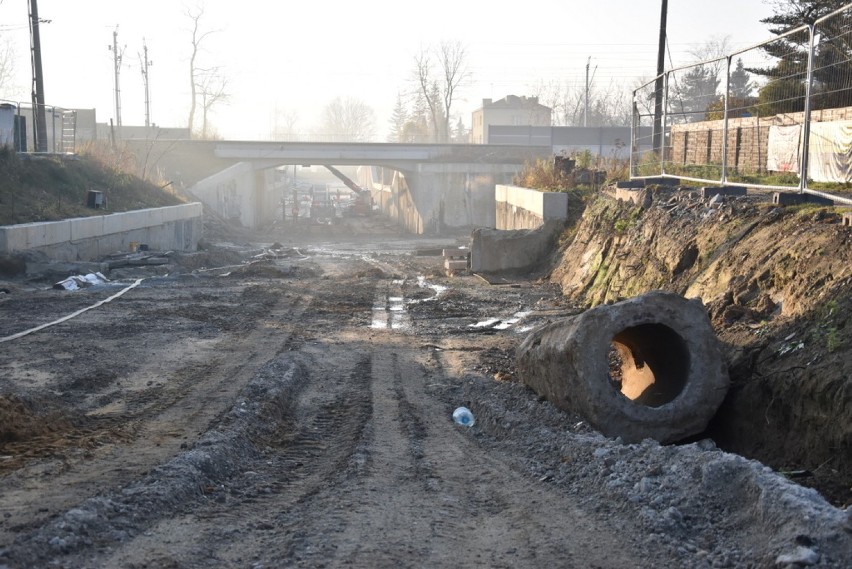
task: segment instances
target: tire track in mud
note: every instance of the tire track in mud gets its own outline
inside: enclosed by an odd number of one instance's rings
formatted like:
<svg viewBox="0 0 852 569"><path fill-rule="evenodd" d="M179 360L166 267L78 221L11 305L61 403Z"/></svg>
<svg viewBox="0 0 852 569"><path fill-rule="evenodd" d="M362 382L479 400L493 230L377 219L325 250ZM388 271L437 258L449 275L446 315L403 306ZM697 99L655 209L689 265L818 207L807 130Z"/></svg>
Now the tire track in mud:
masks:
<svg viewBox="0 0 852 569"><path fill-rule="evenodd" d="M238 471L218 481L204 499L184 508L186 513L164 518L102 561L103 566L132 566L135 559L153 560L158 565L189 567L208 567L210 563L243 565L247 559L260 559L263 553L279 560L296 556L306 520L315 519L317 498L355 478L367 467L370 457L364 454L364 440L370 438L369 425L372 412L369 385L371 378L369 357L361 356L347 374L339 369L327 370L312 352L325 346L313 346L312 350L284 358L297 362L303 376L297 389L281 401L271 403L260 415L260 421L274 427L251 438L258 455L242 462ZM323 512L325 524L335 525L334 515ZM333 387L328 378L337 382Z"/></svg>
<svg viewBox="0 0 852 569"><path fill-rule="evenodd" d="M297 398L283 406L272 401L263 411L263 421L271 428L253 433L249 437L258 454L251 458L243 456L239 469L199 489L201 500L197 496L176 509L159 516L139 535L96 563L98 553L83 564L130 567L135 559L154 559L156 565L209 566L210 559L233 559L228 551L278 551L278 559L284 555L280 538L258 547L272 528L297 534L302 510L309 515L314 498L330 485L334 486L356 477L369 461L363 441L370 438L369 420L372 413L370 392L371 362L369 355L356 355L349 346L329 345L317 341L317 322L324 328L334 326L334 321L327 322L329 312L338 310L318 290L300 316L299 323L278 350L279 358L298 363L303 375ZM345 324L350 319L362 326L369 304L362 302L355 314L342 315ZM233 532L246 535L234 546ZM328 358L329 349L338 351L335 358ZM188 533L194 537L184 540L178 538ZM207 552L198 556L198 547Z"/></svg>
<svg viewBox="0 0 852 569"><path fill-rule="evenodd" d="M36 462L7 476L0 491L3 502L15 506L6 509L7 516L0 525L0 548L11 543L14 536L37 529L50 518L97 494L116 489L140 477L186 448L228 410L239 392L249 381L257 370L282 350L292 332L280 323L295 322L314 298L306 295L279 301L266 317L257 322L253 331L239 339L229 335L222 338L217 358L213 361L185 366L172 373L162 389L150 389L128 396L125 408L120 412L79 417L80 425L64 444L70 449L47 463ZM80 439L95 441L96 448L88 448L82 453L71 452ZM49 473L53 480L48 487L40 483L40 474Z"/></svg>

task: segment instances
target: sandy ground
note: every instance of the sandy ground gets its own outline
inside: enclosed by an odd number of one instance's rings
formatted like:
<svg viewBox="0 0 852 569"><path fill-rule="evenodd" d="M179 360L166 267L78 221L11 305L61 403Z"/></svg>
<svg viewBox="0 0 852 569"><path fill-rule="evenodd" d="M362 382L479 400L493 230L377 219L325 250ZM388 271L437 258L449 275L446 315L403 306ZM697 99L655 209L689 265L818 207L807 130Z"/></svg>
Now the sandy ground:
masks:
<svg viewBox="0 0 852 569"><path fill-rule="evenodd" d="M796 485L757 462L718 450L711 440L666 448L651 441L630 445L598 435L578 418L556 410L514 379L514 350L532 326L574 311L555 286L541 281L492 285L473 275L446 276L434 251L466 240L403 237L382 223L351 219L347 225L241 236L186 256L171 255L166 265L115 269L108 283L75 291L54 290L46 283L4 283L9 293L0 296L0 339L51 322L110 297L142 277L144 281L118 298L66 321L0 345L0 567L627 567L847 567L852 561L850 512L830 506L817 492ZM454 424L451 412L464 404L477 418L472 428Z"/></svg>

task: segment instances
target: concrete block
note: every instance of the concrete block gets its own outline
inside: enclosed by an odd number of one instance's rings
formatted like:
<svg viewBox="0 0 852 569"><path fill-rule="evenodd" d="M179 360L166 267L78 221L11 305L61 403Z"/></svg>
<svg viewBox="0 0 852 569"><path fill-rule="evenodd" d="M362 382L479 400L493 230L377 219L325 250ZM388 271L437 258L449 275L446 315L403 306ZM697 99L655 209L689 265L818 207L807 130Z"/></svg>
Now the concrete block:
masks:
<svg viewBox="0 0 852 569"><path fill-rule="evenodd" d="M442 255L444 258L459 259L467 259L470 250L464 249L460 249L456 248L454 249L442 249Z"/></svg>
<svg viewBox="0 0 852 569"><path fill-rule="evenodd" d="M628 189L645 188L645 179L637 179L636 180L620 181L616 181L616 189Z"/></svg>
<svg viewBox="0 0 852 569"><path fill-rule="evenodd" d="M567 218L568 208L568 195L561 192L543 192L541 197L542 201L542 217L545 221L550 220L563 220Z"/></svg>
<svg viewBox="0 0 852 569"><path fill-rule="evenodd" d="M184 214L182 210L182 206L171 206L169 207L159 208L159 218L162 223L167 223L181 220L184 218Z"/></svg>
<svg viewBox="0 0 852 569"><path fill-rule="evenodd" d="M701 195L703 199L711 198L717 195L728 196L743 196L747 195L747 188L742 186L726 186L714 187L705 187L701 188Z"/></svg>
<svg viewBox="0 0 852 569"><path fill-rule="evenodd" d="M5 226L0 229L0 252L6 254L18 251L23 251L27 249L27 235L26 230L23 225L15 225L13 226Z"/></svg>
<svg viewBox="0 0 852 569"><path fill-rule="evenodd" d="M116 213L104 216L103 217L103 231L105 235L123 232L134 229L131 224L131 212L125 212L121 213Z"/></svg>
<svg viewBox="0 0 852 569"><path fill-rule="evenodd" d="M129 224L131 229L139 229L159 226L165 223L166 215L163 210L167 208L154 208L150 209L140 210L132 212L128 212L130 215L127 221Z"/></svg>
<svg viewBox="0 0 852 569"><path fill-rule="evenodd" d="M825 197L809 194L789 192L775 192L773 195L773 204L778 205L798 205L807 203L821 205L834 205L834 201Z"/></svg>
<svg viewBox="0 0 852 569"><path fill-rule="evenodd" d="M852 212L847 212L849 213L844 213L842 219L842 224L845 226L852 226Z"/></svg>
<svg viewBox="0 0 852 569"><path fill-rule="evenodd" d="M444 261L444 268L449 271L456 271L467 270L468 266L466 259L454 259L446 258Z"/></svg>
<svg viewBox="0 0 852 569"><path fill-rule="evenodd" d="M47 246L70 241L70 222L64 221L24 224L23 226L26 233L26 248L34 248Z"/></svg>
<svg viewBox="0 0 852 569"><path fill-rule="evenodd" d="M92 216L94 217L78 218L69 219L70 229L70 240L73 242L96 237L100 237L104 233L103 222L105 216Z"/></svg>
<svg viewBox="0 0 852 569"><path fill-rule="evenodd" d="M680 185L680 179L676 178L662 177L652 177L650 178L646 178L645 181L646 185L678 186Z"/></svg>

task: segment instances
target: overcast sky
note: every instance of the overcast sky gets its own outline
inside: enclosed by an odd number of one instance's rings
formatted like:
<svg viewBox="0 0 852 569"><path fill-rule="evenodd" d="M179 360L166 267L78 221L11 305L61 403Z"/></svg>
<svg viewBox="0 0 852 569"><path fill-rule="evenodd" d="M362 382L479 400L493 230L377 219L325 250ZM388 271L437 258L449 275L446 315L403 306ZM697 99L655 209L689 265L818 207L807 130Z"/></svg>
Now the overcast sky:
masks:
<svg viewBox="0 0 852 569"><path fill-rule="evenodd" d="M333 1L206 0L199 29L213 32L204 41L199 67L219 66L228 80L231 98L227 106L219 106L211 119L220 135L234 139L268 139L277 113L297 113L297 131L310 132L318 123L322 107L337 96L358 98L375 110L378 139L383 141L398 92L410 91L414 57L423 46L437 45L441 40L460 41L466 46L471 80L464 89L455 110L469 127L471 112L482 106L482 99L531 94L538 83L559 80L582 86L589 56L596 85L607 86L612 80L632 91L639 78L655 75L661 0L528 0L506 3L463 0L389 1L385 0ZM65 108L96 108L98 123L115 118L113 32L117 30L119 48L123 55L119 78L123 125L144 125L145 112L141 60L144 39L148 47L151 119L160 126L186 126L189 106L189 67L191 19L185 14L202 3L177 0L38 0L46 102ZM759 20L773 13L765 0L669 0L668 35L673 64L691 63L689 51L711 39L729 36L733 49L746 48L772 36ZM29 101L31 74L27 0L0 0L0 39L15 45L16 88L0 91L0 99Z"/></svg>

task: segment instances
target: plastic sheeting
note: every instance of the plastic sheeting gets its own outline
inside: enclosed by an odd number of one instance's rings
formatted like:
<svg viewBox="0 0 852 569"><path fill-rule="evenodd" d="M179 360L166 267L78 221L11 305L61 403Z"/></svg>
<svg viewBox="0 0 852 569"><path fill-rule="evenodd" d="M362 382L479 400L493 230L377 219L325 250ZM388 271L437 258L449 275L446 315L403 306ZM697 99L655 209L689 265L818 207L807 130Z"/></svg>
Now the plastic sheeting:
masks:
<svg viewBox="0 0 852 569"><path fill-rule="evenodd" d="M852 120L846 121L812 122L810 129L808 165L809 180L816 182L852 183ZM801 125L770 126L767 153L767 171L799 173L799 164L802 133Z"/></svg>
<svg viewBox="0 0 852 569"><path fill-rule="evenodd" d="M66 290L78 290L78 289L100 284L104 284L109 281L102 273L99 272L95 273L90 273L86 275L75 275L68 278L53 285L53 289Z"/></svg>
<svg viewBox="0 0 852 569"><path fill-rule="evenodd" d="M788 126L770 126L768 137L767 162L767 170L777 172L799 172L799 154L801 131L801 125L790 125Z"/></svg>
<svg viewBox="0 0 852 569"><path fill-rule="evenodd" d="M828 182L847 183L852 182L852 121L833 121L829 122L811 122L809 144L809 162L808 166L809 179L815 182Z"/></svg>

